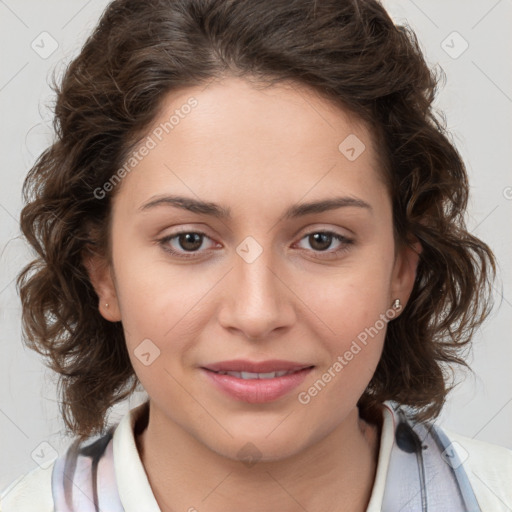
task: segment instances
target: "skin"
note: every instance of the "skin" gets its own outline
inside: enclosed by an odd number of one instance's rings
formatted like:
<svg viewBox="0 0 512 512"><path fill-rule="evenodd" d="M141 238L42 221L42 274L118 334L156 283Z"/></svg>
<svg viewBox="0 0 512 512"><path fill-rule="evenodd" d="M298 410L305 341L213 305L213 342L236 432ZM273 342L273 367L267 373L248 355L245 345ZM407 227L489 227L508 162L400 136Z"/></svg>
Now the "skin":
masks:
<svg viewBox="0 0 512 512"><path fill-rule="evenodd" d="M397 250L394 245L391 200L380 175L379 162L370 132L355 118L299 84L278 85L260 91L243 79L227 78L169 94L152 128L164 122L192 96L199 102L118 185L112 207L112 268L99 255L86 261L102 315L110 321L122 321L133 367L150 398L149 425L137 439L139 452L161 510L239 511L365 511L370 498L378 457L380 427L361 420L356 405L376 369L384 345L385 327L306 405L298 402L297 394L311 387L350 347L353 340L389 310L396 297L405 305L413 287L420 247ZM281 399L261 405L233 400L212 386L198 367L235 358L261 361L276 358L316 365L303 384ZM140 211L141 206L166 193L214 202L231 209L232 219L223 220L165 205ZM290 205L339 196L357 197L373 208L344 207L287 220L279 219ZM207 233L191 259L181 259L166 252L158 240L181 229ZM355 134L367 148L352 162L337 148L349 134ZM263 252L249 264L235 250L248 235L255 239ZM148 367L133 352L147 338L161 351ZM345 245L334 238L318 243L308 234L331 231L354 240L341 253L333 252ZM257 448L260 459L249 467L237 453L249 441ZM176 237L166 245L183 254L192 244Z"/></svg>

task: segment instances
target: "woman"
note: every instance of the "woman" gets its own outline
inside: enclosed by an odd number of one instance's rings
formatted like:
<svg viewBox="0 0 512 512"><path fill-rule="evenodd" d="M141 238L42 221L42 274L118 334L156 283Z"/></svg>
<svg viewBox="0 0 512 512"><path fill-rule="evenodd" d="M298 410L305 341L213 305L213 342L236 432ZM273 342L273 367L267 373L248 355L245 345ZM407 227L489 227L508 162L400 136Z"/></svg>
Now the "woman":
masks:
<svg viewBox="0 0 512 512"><path fill-rule="evenodd" d="M36 469L6 490L2 510L249 511L506 510L511 501L512 454L510 450L446 432L434 424L450 388L445 365L465 364L460 354L489 312L495 260L489 246L466 231L463 217L469 193L464 164L431 109L437 79L426 65L413 33L393 24L383 8L374 1L116 0L109 5L95 30L57 88L56 118L59 138L39 159L26 178L21 230L40 256L18 276L28 346L46 355L61 378L63 419L77 441L46 470ZM134 391L140 382L149 398L115 426L105 429L106 411Z"/></svg>

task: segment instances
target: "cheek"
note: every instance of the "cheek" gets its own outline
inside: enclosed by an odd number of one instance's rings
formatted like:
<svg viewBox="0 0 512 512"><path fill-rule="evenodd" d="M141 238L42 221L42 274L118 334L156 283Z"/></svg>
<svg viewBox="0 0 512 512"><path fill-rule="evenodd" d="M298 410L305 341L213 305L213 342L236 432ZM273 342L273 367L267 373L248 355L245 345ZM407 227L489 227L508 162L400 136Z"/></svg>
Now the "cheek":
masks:
<svg viewBox="0 0 512 512"><path fill-rule="evenodd" d="M376 300L370 304L352 300L347 303L347 308L333 310L331 316L325 316L335 333L321 337L326 356L313 377L297 394L298 403L308 406L308 411L314 415L323 415L327 409L334 412L329 424L334 424L342 418L346 411L355 406L359 398L363 394L375 371L381 356L388 323L392 318L388 309L380 307L382 302Z"/></svg>
<svg viewBox="0 0 512 512"><path fill-rule="evenodd" d="M219 278L206 270L203 274L197 270L193 276L184 267L172 266L163 261L153 259L149 265L141 260L137 262L135 257L120 260L116 268L117 289L126 341L134 367L137 372L145 370L137 359L137 354L142 350L141 343L145 342L149 352L175 354L165 362L174 366L184 362L190 349L193 345L211 314L211 299L209 294Z"/></svg>
<svg viewBox="0 0 512 512"><path fill-rule="evenodd" d="M388 277L389 271L386 260L379 262L374 260L372 265L354 264L335 273L302 283L296 294L306 298L305 302L309 325L317 325L316 335L326 355L316 377L321 380L312 391L313 395L322 391L324 385L328 389L317 402L333 401L333 405L343 397L359 397L372 377L381 355L388 323L394 316L389 299Z"/></svg>
<svg viewBox="0 0 512 512"><path fill-rule="evenodd" d="M332 312L330 323L335 333L323 339L329 355L324 371L329 371L330 375L336 374L336 381L343 382L340 389L360 388L363 390L372 376L378 363L383 347L388 322L390 318L386 316L386 309L381 307L383 301L361 302L357 299L347 302L345 307Z"/></svg>
<svg viewBox="0 0 512 512"><path fill-rule="evenodd" d="M324 339L329 339L330 346L342 348L360 333L374 325L377 320L390 308L389 299L389 277L390 271L387 262L372 261L371 265L360 260L353 262L331 272L327 272L307 279L296 280L294 291L302 300L305 307L304 311L309 310L311 321L316 317L316 323L320 326Z"/></svg>
<svg viewBox="0 0 512 512"><path fill-rule="evenodd" d="M200 287L179 280L179 274L175 273L175 279L164 276L153 266L152 269L139 273L130 272L128 268L124 269L123 280L118 292L120 297L122 319L128 353L134 370L139 380L152 398L162 404L169 400L184 407L182 390L178 383L182 381L182 368L187 365L187 357L202 328L201 322L203 317L199 315L201 299L207 289L207 284L203 280Z"/></svg>

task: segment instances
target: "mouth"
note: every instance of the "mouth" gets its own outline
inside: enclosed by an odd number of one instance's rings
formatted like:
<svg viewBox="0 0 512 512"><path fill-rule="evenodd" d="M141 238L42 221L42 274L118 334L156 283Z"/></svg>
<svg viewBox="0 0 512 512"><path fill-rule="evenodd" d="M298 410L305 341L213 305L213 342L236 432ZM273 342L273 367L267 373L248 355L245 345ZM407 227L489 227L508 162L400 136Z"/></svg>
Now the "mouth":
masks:
<svg viewBox="0 0 512 512"><path fill-rule="evenodd" d="M267 361L258 363L245 361L228 361L210 365L200 368L212 384L219 390L230 397L242 401L252 403L262 403L277 400L290 392L305 380L307 376L313 369L315 365L305 365L300 363L277 361Z"/></svg>
<svg viewBox="0 0 512 512"><path fill-rule="evenodd" d="M270 372L250 372L244 371L240 372L236 371L215 371L204 368L206 370L221 375L228 375L239 379L248 380L259 379L263 380L268 379L273 379L277 377L281 377L299 372L305 369L310 369L314 366L309 366L307 367L300 368L293 370L281 370Z"/></svg>
<svg viewBox="0 0 512 512"><path fill-rule="evenodd" d="M223 361L209 364L202 368L218 373L227 373L254 374L263 375L263 378L273 378L264 375L275 373L279 376L313 366L311 364L282 360L278 360L254 361L238 359L238 360ZM251 377L241 377L244 378L257 378L253 376Z"/></svg>

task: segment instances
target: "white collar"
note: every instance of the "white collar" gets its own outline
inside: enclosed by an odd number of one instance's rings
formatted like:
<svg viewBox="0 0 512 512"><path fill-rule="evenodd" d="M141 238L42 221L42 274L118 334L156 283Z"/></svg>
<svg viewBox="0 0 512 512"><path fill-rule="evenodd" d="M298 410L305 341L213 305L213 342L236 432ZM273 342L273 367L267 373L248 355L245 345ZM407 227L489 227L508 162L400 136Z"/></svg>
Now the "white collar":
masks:
<svg viewBox="0 0 512 512"><path fill-rule="evenodd" d="M139 512L143 510L147 512L161 512L150 485L136 445L134 431L135 423L147 406L147 401L129 411L116 427L113 438L113 444L114 466L119 495L125 512Z"/></svg>
<svg viewBox="0 0 512 512"><path fill-rule="evenodd" d="M366 512L380 512L382 509L382 505L392 449L395 441L396 418L393 410L387 402L384 402L382 407L383 417L376 474L374 483L369 503Z"/></svg>

